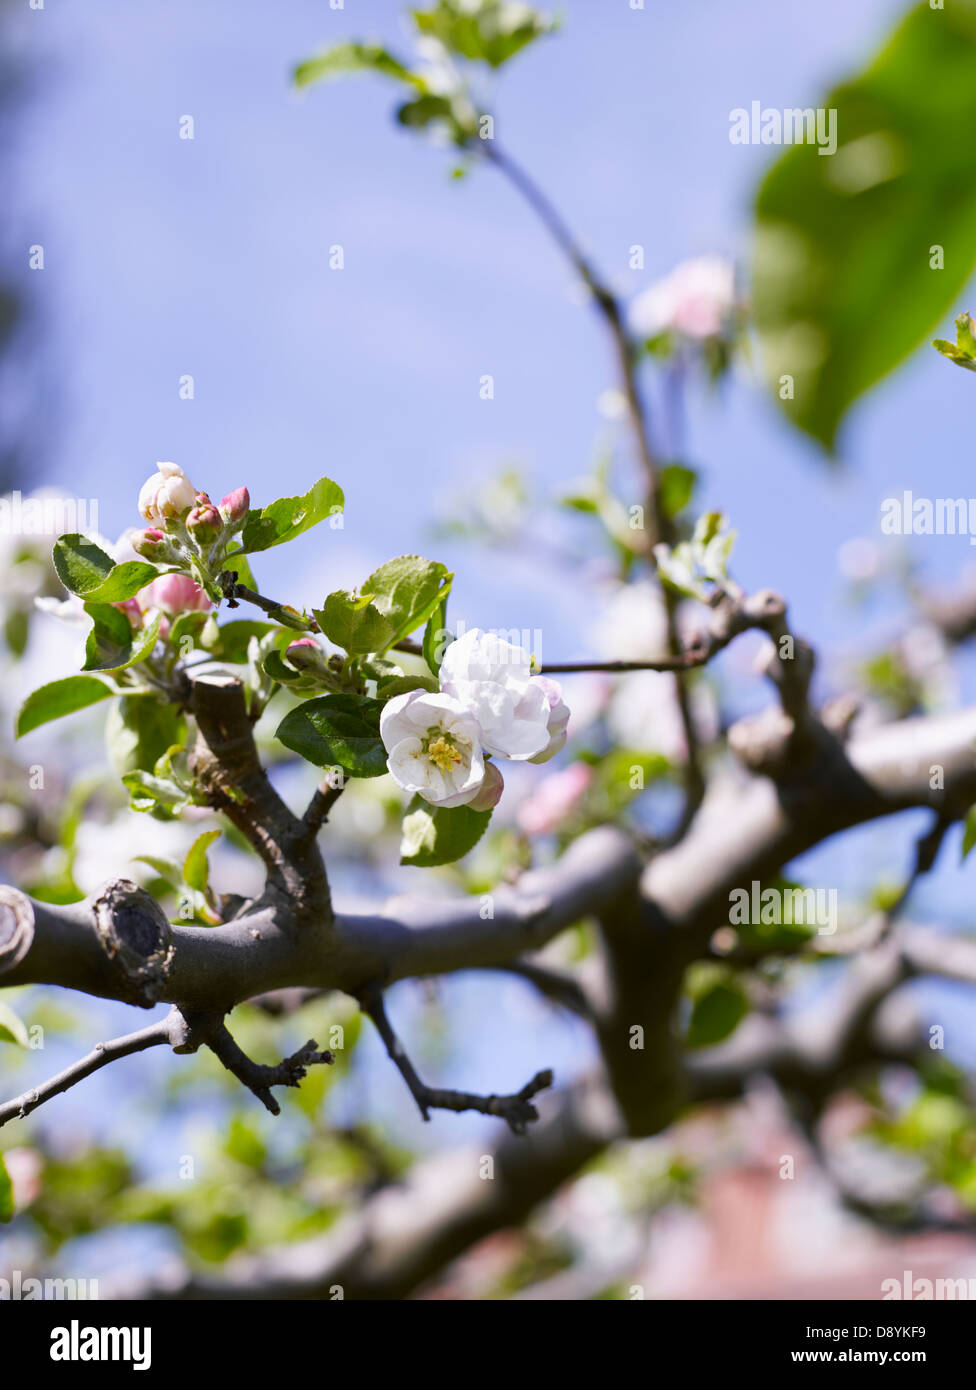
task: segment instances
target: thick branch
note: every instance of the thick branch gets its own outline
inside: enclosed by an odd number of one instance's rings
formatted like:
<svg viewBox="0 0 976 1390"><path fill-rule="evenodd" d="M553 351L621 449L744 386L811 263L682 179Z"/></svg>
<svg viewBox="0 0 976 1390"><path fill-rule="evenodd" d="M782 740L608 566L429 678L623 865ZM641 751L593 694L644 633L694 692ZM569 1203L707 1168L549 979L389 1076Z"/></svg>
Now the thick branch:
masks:
<svg viewBox="0 0 976 1390"><path fill-rule="evenodd" d="M190 708L196 719L201 737L194 754L194 768L215 807L223 812L247 838L265 863L268 873L268 890L276 899L288 901L298 923L307 917L326 924L332 912L324 866L315 841L315 828L298 819L274 790L261 763L248 714L242 684L235 678L222 675L201 675L192 682Z"/></svg>

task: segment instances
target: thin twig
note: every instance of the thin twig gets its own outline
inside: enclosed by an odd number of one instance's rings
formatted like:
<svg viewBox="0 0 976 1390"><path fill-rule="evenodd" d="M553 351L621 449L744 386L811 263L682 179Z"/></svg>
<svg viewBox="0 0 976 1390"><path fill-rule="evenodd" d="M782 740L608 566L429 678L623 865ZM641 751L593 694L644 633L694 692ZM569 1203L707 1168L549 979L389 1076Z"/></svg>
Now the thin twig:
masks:
<svg viewBox="0 0 976 1390"><path fill-rule="evenodd" d="M160 1045L172 1043L174 1039L172 1010L170 1015L130 1034L97 1044L91 1052L38 1087L0 1105L0 1127L16 1118L22 1118L52 1098L65 1092L103 1067L123 1057Z"/></svg>
<svg viewBox="0 0 976 1390"><path fill-rule="evenodd" d="M537 1093L553 1085L554 1077L551 1070L539 1071L518 1093L502 1096L494 1095L484 1096L452 1090L431 1088L418 1075L389 1021L381 990L366 990L359 996L362 1009L374 1022L390 1057L402 1075L425 1121L430 1120L429 1109L443 1109L455 1112L471 1110L505 1119L513 1133L523 1135L528 1124L538 1119L538 1112L531 1102Z"/></svg>
<svg viewBox="0 0 976 1390"><path fill-rule="evenodd" d="M304 1078L309 1066L317 1064L333 1065L335 1058L331 1051L319 1051L316 1042L311 1039L298 1051L275 1065L266 1065L255 1062L242 1051L222 1021L211 1023L206 1032L205 1040L207 1045L230 1072L259 1098L272 1115L280 1114L280 1106L269 1088L280 1085L297 1087Z"/></svg>
<svg viewBox="0 0 976 1390"><path fill-rule="evenodd" d="M646 411L638 383L638 355L626 328L619 300L593 268L558 211L523 168L491 142L481 142L486 158L503 174L529 204L591 292L611 336L630 421L647 489L648 555L652 559L655 544L672 540L673 526L663 508L660 487L660 477L651 441ZM647 669L673 670L675 679L675 694L686 752L684 771L685 803L675 838L682 837L702 802L706 786L698 737L685 671L690 669L681 658L681 646L677 623L678 599L667 587L663 588L668 647L675 661L673 665Z"/></svg>

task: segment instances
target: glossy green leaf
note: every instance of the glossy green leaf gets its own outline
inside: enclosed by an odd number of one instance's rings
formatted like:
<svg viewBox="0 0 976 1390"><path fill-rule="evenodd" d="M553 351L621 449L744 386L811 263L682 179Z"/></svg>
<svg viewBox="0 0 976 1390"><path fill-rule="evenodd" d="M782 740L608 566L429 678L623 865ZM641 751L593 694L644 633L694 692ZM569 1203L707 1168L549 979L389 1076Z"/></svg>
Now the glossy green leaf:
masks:
<svg viewBox="0 0 976 1390"><path fill-rule="evenodd" d="M379 611L372 601L372 595L368 592L358 596L345 591L337 591L327 596L322 610L315 610L314 615L326 637L348 653L366 653L384 650L394 639L394 629L391 621Z"/></svg>
<svg viewBox="0 0 976 1390"><path fill-rule="evenodd" d="M54 546L53 557L55 568L63 584L72 592L92 602L105 604L125 601L133 596L159 575L157 567L143 560L127 561L117 565L100 547L80 534L70 533L59 537Z"/></svg>
<svg viewBox="0 0 976 1390"><path fill-rule="evenodd" d="M258 510L253 510L249 513L241 538L242 550L249 553L263 551L291 540L329 516L341 510L344 502L342 490L328 478L322 478L303 496L279 499ZM234 568L233 557L228 557L227 568Z"/></svg>
<svg viewBox="0 0 976 1390"><path fill-rule="evenodd" d="M402 639L427 622L435 610L449 595L453 575L444 565L415 555L405 555L389 561L373 573L362 586L362 591L372 595L375 607L389 620L394 632L391 644Z"/></svg>
<svg viewBox="0 0 976 1390"><path fill-rule="evenodd" d="M317 766L339 766L351 777L374 777L386 773L386 752L379 734L379 718L382 702L351 694L331 694L308 700L287 714L276 730L276 737L287 747Z"/></svg>

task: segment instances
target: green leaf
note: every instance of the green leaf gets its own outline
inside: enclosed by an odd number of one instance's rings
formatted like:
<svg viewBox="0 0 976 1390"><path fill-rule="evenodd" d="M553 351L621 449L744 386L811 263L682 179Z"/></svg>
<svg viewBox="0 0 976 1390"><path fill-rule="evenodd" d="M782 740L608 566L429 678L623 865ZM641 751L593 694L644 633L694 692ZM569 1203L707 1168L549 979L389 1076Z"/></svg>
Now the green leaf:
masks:
<svg viewBox="0 0 976 1390"><path fill-rule="evenodd" d="M117 565L100 547L80 534L70 533L59 537L54 546L53 557L55 568L63 584L72 592L95 603L109 603L122 602L132 597L160 574L157 567L144 560L127 561Z"/></svg>
<svg viewBox="0 0 976 1390"><path fill-rule="evenodd" d="M955 345L943 339L933 339L933 346L942 354L958 365L966 369L976 371L976 326L969 312L958 315L955 322L957 336Z"/></svg>
<svg viewBox="0 0 976 1390"><path fill-rule="evenodd" d="M669 464L661 471L659 481L659 493L661 509L667 517L672 518L679 514L688 505L691 500L697 480L697 473L692 469L679 464Z"/></svg>
<svg viewBox="0 0 976 1390"><path fill-rule="evenodd" d="M976 259L976 145L960 133L976 129L976 1L957 0L936 15L927 4L915 6L862 74L834 90L818 104L836 112L837 151L832 156L820 152L816 143L795 144L775 163L759 190L752 295L766 374L784 412L794 424L831 449L847 408L927 338L968 281ZM780 382L785 375L793 378L793 399L781 399ZM942 246L944 269L929 264L936 245Z"/></svg>
<svg viewBox="0 0 976 1390"><path fill-rule="evenodd" d="M385 49L376 45L352 42L335 45L314 58L299 64L294 70L293 79L297 87L305 87L318 81L331 79L363 71L374 71L411 85L419 85L419 78Z"/></svg>
<svg viewBox="0 0 976 1390"><path fill-rule="evenodd" d="M0 1223L5 1224L11 1222L14 1212L13 1186L3 1159L2 1153L0 1153Z"/></svg>
<svg viewBox="0 0 976 1390"><path fill-rule="evenodd" d="M972 806L968 811L965 818L961 857L964 861L976 843L976 806Z"/></svg>
<svg viewBox="0 0 976 1390"><path fill-rule="evenodd" d="M207 649L214 658L232 664L246 664L248 657L248 647L251 637L262 638L276 630L275 625L257 620L235 620L222 625L218 629L218 640Z"/></svg>
<svg viewBox="0 0 976 1390"><path fill-rule="evenodd" d="M29 1045L29 1039L26 1026L17 1014L4 1002L0 1000L0 1042L12 1043L26 1049Z"/></svg>
<svg viewBox="0 0 976 1390"><path fill-rule="evenodd" d="M183 871L181 865L172 860L158 856L147 854L133 856L135 861L145 863L162 879L174 889L180 889L183 885Z"/></svg>
<svg viewBox="0 0 976 1390"><path fill-rule="evenodd" d="M432 677L427 677L420 675L395 675L377 683L377 696L385 702L398 695L408 693L413 690L423 690L433 693L437 693L439 689L438 681Z"/></svg>
<svg viewBox="0 0 976 1390"><path fill-rule="evenodd" d="M164 614L157 611L141 629L134 633L126 614L112 604L95 604L86 602L84 608L94 621L86 642L86 660L82 669L86 671L117 672L144 661L152 654L157 642Z"/></svg>
<svg viewBox="0 0 976 1390"><path fill-rule="evenodd" d="M209 867L207 852L209 848L221 835L221 829L213 829L202 834L195 840L186 857L183 868L183 877L188 886L205 895L209 889Z"/></svg>
<svg viewBox="0 0 976 1390"><path fill-rule="evenodd" d="M438 676L444 652L453 637L446 627L447 599L446 593L432 612L425 629L422 646L424 658L434 676Z"/></svg>
<svg viewBox="0 0 976 1390"><path fill-rule="evenodd" d="M327 597L322 610L314 610L314 615L326 637L348 653L366 653L385 650L394 639L394 629L390 621L374 606L370 592L357 597L345 591L336 591Z"/></svg>
<svg viewBox="0 0 976 1390"><path fill-rule="evenodd" d="M160 575L161 571L147 561L126 561L114 567L104 583L82 595L87 600L94 603L114 603L123 602L133 597Z"/></svg>
<svg viewBox="0 0 976 1390"><path fill-rule="evenodd" d="M749 1011L749 1001L738 979L725 966L709 963L699 963L689 969L685 985L692 1000L692 1007L685 1044L691 1049L717 1045L730 1035Z"/></svg>
<svg viewBox="0 0 976 1390"><path fill-rule="evenodd" d="M287 714L276 730L276 737L287 747L317 766L339 766L351 777L374 777L386 773L386 752L379 734L379 717L383 702L352 694L331 694L309 700Z"/></svg>
<svg viewBox="0 0 976 1390"><path fill-rule="evenodd" d="M258 510L253 510L249 513L241 538L242 550L249 553L265 550L291 540L336 511L341 511L344 500L342 490L328 478L320 478L305 496L279 499ZM233 568L233 557L228 557L228 568Z"/></svg>
<svg viewBox="0 0 976 1390"><path fill-rule="evenodd" d="M74 593L83 595L100 587L116 565L114 560L92 541L77 533L67 533L58 538L53 549L53 561L58 576L67 589Z"/></svg>
<svg viewBox="0 0 976 1390"><path fill-rule="evenodd" d="M454 575L443 565L415 555L406 555L391 560L374 572L363 585L363 592L372 595L375 606L389 621L395 631L390 645L402 639L427 622L436 608L447 599Z"/></svg>
<svg viewBox="0 0 976 1390"><path fill-rule="evenodd" d="M454 108L450 98L442 94L424 93L398 106L396 117L401 125L409 128L422 129L435 120L443 120L453 124Z"/></svg>
<svg viewBox="0 0 976 1390"><path fill-rule="evenodd" d="M21 737L45 723L72 713L118 693L116 687L100 677L92 675L77 675L46 684L28 696L21 706L16 718L16 737Z"/></svg>
<svg viewBox="0 0 976 1390"><path fill-rule="evenodd" d="M556 25L550 18L531 9L528 5L507 3L503 0L484 0L477 6L459 4L457 0L440 0L429 10L412 10L413 20L421 36L437 38L448 50L469 61L483 61L493 68L499 67L534 40L552 31Z"/></svg>
<svg viewBox="0 0 976 1390"><path fill-rule="evenodd" d="M124 775L121 780L130 794L130 804L133 810L148 812L160 810L174 815L189 803L189 798L186 792L175 783L138 769Z"/></svg>
<svg viewBox="0 0 976 1390"><path fill-rule="evenodd" d="M82 669L86 671L117 669L125 664L131 652L133 633L128 617L120 609L108 604L84 604L85 610L94 622L86 640L86 659Z"/></svg>
<svg viewBox="0 0 976 1390"><path fill-rule="evenodd" d="M118 776L137 770L151 771L169 748L182 743L186 733L186 724L174 705L161 703L153 694L125 695L110 708L106 722L106 739L110 761Z"/></svg>
<svg viewBox="0 0 976 1390"><path fill-rule="evenodd" d="M401 846L401 864L417 867L434 867L455 862L469 852L483 836L491 819L492 811L476 812L465 806L451 808L433 807L418 796L411 803L403 820Z"/></svg>

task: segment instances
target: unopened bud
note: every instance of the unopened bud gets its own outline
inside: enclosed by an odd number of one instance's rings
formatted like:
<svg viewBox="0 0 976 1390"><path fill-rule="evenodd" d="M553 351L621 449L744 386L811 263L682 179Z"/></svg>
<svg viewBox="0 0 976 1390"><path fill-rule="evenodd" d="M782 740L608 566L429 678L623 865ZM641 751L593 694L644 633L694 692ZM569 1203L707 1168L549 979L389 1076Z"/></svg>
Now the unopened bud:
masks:
<svg viewBox="0 0 976 1390"><path fill-rule="evenodd" d="M251 505L247 487L238 487L222 498L219 507L220 515L227 524L237 528L246 518Z"/></svg>

